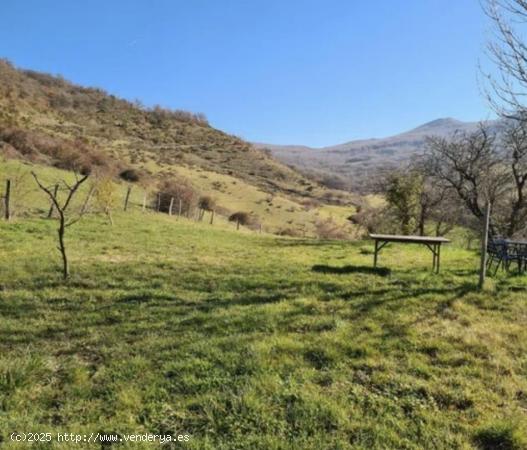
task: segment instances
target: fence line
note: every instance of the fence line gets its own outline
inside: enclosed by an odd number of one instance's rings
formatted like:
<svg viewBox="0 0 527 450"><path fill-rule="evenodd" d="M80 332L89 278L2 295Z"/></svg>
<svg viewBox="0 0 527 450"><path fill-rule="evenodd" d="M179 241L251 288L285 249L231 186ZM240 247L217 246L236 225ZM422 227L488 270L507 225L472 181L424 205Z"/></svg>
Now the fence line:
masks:
<svg viewBox="0 0 527 450"><path fill-rule="evenodd" d="M166 213L171 217L178 219L184 215L191 221L204 222L206 212L210 213L209 225L215 225L218 213L216 209L206 209L190 203L186 204L182 199L164 192L156 192L155 203L150 207L148 203L149 193L145 188L142 201L138 202L132 199L133 186L127 185L122 203L124 212L130 211L132 206L137 207L143 212L149 210L161 213ZM3 216L6 221L10 220L16 215L22 214L26 216L32 215L36 210L39 216L50 219L54 217L55 207L52 202L48 205L47 200L42 199L46 204L45 210L35 201L25 201L28 194L40 192L36 187L32 189L28 187L28 182L18 183L10 178L6 180L4 193L0 198L4 207L4 212ZM82 215L90 211L93 196L96 192L96 186L92 185L78 208ZM256 223L253 227L245 226L244 228L261 234L264 226L260 223ZM231 221L228 216L223 216L236 230L240 230L242 224L239 220ZM162 196L170 196L168 210L162 211ZM60 184L56 183L53 187L53 195L60 195ZM25 187L24 191L18 191L19 185ZM113 198L118 198L116 193Z"/></svg>
<svg viewBox="0 0 527 450"><path fill-rule="evenodd" d="M11 180L7 178L6 183L6 188L4 197L5 213L5 220L9 221L10 219L10 209L11 189Z"/></svg>
<svg viewBox="0 0 527 450"><path fill-rule="evenodd" d="M127 189L124 204L124 211L127 211L128 205L129 200L132 188L130 185L129 185Z"/></svg>

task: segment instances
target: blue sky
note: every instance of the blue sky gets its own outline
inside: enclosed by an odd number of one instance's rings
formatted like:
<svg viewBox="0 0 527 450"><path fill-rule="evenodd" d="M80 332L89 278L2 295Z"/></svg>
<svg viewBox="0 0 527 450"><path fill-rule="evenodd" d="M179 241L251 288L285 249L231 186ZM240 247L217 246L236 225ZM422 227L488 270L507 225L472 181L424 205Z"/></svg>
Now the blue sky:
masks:
<svg viewBox="0 0 527 450"><path fill-rule="evenodd" d="M59 74L79 84L101 87L114 94L130 99L138 99L148 106L155 104L205 113L214 126L252 141L319 146L335 144L354 139L391 135L440 117L453 117L463 120L477 120L492 117L477 84L478 60L483 59L488 25L477 0L316 0L185 0L84 0L0 0L0 56L8 58L17 66Z"/></svg>

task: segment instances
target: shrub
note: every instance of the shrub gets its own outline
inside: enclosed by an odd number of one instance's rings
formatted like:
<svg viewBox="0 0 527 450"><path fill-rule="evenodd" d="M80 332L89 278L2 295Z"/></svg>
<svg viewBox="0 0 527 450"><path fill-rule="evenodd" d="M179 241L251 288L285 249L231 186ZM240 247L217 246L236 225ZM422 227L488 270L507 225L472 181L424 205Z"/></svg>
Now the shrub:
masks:
<svg viewBox="0 0 527 450"><path fill-rule="evenodd" d="M278 230L276 234L280 236L296 237L300 237L303 236L303 231L292 228L282 228Z"/></svg>
<svg viewBox="0 0 527 450"><path fill-rule="evenodd" d="M510 450L519 450L527 448L527 437L525 433L521 431L519 427L513 424L504 422L499 422L483 428L477 431L473 439L480 450L491 450L495 449Z"/></svg>
<svg viewBox="0 0 527 450"><path fill-rule="evenodd" d="M374 233L397 234L401 233L396 219L391 213L391 211L384 207L372 207L365 205L361 205L357 206L357 212L347 218L352 223L361 227L363 234Z"/></svg>
<svg viewBox="0 0 527 450"><path fill-rule="evenodd" d="M236 212L230 215L229 217L229 221L238 223L241 225L247 225L252 222L251 221L251 217L249 213L240 211L241 212Z"/></svg>
<svg viewBox="0 0 527 450"><path fill-rule="evenodd" d="M95 200L96 204L100 210L106 215L108 219L110 224L113 225L112 210L116 207L117 201L117 190L115 185L112 180L109 176L104 176L96 181L94 186L95 196Z"/></svg>
<svg viewBox="0 0 527 450"><path fill-rule="evenodd" d="M343 178L337 175L333 174L329 175L324 174L319 181L321 185L326 187L330 189L348 191L350 188L349 182Z"/></svg>
<svg viewBox="0 0 527 450"><path fill-rule="evenodd" d="M207 211L211 211L215 209L216 205L215 201L212 197L208 196L201 196L199 199L198 203L198 207L203 210Z"/></svg>
<svg viewBox="0 0 527 450"><path fill-rule="evenodd" d="M187 180L176 178L170 178L172 179L165 180L161 183L158 191L159 207L160 211L169 213L171 198L174 198L174 211L178 211L180 202L181 202L181 210L182 214L189 215L196 207L198 195L192 185Z"/></svg>
<svg viewBox="0 0 527 450"><path fill-rule="evenodd" d="M315 223L316 232L317 236L321 239L347 239L349 236L347 232L330 218L324 220L320 220Z"/></svg>
<svg viewBox="0 0 527 450"><path fill-rule="evenodd" d="M124 170L123 170L119 173L119 177L124 180L130 182L134 183L140 181L141 177L142 179L142 174L137 170L133 168L129 168Z"/></svg>
<svg viewBox="0 0 527 450"><path fill-rule="evenodd" d="M318 200L309 198L311 199L305 199L300 202L303 207L306 211L309 210L314 209L320 206L320 202Z"/></svg>
<svg viewBox="0 0 527 450"><path fill-rule="evenodd" d="M45 134L41 132L12 127L8 128L0 129L0 140L11 145L22 155L33 161L37 161L40 159L48 160L52 165L58 168L75 171L84 174L88 174L97 168L108 168L112 166L110 158L99 151L90 146L81 139L69 140Z"/></svg>
<svg viewBox="0 0 527 450"><path fill-rule="evenodd" d="M209 126L206 116L202 113L193 113L181 110L171 110L157 105L146 112L150 121L154 126L159 128L168 127L172 121L176 121L195 124L205 126Z"/></svg>

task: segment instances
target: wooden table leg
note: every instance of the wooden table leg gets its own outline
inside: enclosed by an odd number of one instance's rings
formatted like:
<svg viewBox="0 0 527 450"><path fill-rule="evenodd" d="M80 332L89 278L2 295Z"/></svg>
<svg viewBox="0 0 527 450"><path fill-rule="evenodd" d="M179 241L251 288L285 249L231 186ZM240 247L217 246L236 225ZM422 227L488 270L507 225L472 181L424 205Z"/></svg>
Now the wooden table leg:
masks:
<svg viewBox="0 0 527 450"><path fill-rule="evenodd" d="M436 273L439 274L440 268L440 258L441 248L441 244L438 244L437 247L437 266Z"/></svg>
<svg viewBox="0 0 527 450"><path fill-rule="evenodd" d="M426 245L432 253L433 255L433 272L438 273L439 273L440 257L440 244L426 244Z"/></svg>
<svg viewBox="0 0 527 450"><path fill-rule="evenodd" d="M374 268L378 267L377 266L378 250L378 240L375 240L374 260Z"/></svg>

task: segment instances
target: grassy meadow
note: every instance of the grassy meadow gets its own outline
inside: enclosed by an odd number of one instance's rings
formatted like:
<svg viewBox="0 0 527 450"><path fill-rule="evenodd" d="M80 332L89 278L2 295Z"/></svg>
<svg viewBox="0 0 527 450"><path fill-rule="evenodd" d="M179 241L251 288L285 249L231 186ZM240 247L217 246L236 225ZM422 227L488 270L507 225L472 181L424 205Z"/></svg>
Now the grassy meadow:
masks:
<svg viewBox="0 0 527 450"><path fill-rule="evenodd" d="M527 449L527 277L499 274L482 294L476 290L478 255L454 245L443 248L441 275L431 273L431 255L425 247L389 246L380 254L380 270L372 270L371 242L324 241L282 238L189 221L136 210L115 213L113 228L102 216L90 215L67 231L72 277L65 283L60 278L60 262L55 240L56 221L31 216L0 223L0 446L9 450L29 447L9 441L11 431L190 434L190 442L163 448L212 449ZM155 444L122 443L115 448L160 448ZM67 448L54 441L31 448ZM101 444L76 444L74 448L101 448Z"/></svg>

